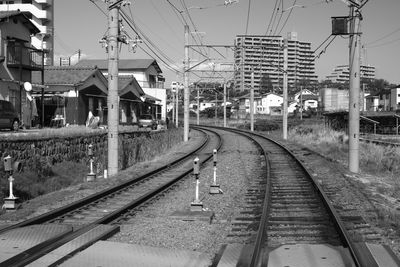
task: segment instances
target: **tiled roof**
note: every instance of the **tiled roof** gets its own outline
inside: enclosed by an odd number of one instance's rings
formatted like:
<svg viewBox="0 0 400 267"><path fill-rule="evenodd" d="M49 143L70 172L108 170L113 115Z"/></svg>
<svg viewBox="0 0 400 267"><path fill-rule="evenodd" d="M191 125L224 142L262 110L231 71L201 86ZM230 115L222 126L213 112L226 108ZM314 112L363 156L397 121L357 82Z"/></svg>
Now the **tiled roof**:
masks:
<svg viewBox="0 0 400 267"><path fill-rule="evenodd" d="M14 11L0 11L0 22L1 22L8 18L14 17L18 17L23 21L26 26L30 31L32 34L36 34L40 32L40 31L29 19L24 13L18 10Z"/></svg>
<svg viewBox="0 0 400 267"><path fill-rule="evenodd" d="M66 66L60 67L54 66L45 67L44 74L44 83L47 85L75 85L85 81L89 77L97 70L95 67L88 67ZM37 84L41 84L41 72L32 72L32 82Z"/></svg>
<svg viewBox="0 0 400 267"><path fill-rule="evenodd" d="M133 76L123 77L119 76L118 81L118 90L120 95L123 94L128 93L126 92L130 91L134 94L139 98L145 94L143 90L136 80ZM132 86L130 88L126 88L130 85Z"/></svg>
<svg viewBox="0 0 400 267"><path fill-rule="evenodd" d="M150 67L152 65L156 68L159 73L163 73L162 72L156 60L152 59L119 59L118 63L120 71L121 70L146 69ZM96 59L85 59L80 61L75 65L78 66L96 66L100 69L103 70L107 70L108 68L108 60Z"/></svg>

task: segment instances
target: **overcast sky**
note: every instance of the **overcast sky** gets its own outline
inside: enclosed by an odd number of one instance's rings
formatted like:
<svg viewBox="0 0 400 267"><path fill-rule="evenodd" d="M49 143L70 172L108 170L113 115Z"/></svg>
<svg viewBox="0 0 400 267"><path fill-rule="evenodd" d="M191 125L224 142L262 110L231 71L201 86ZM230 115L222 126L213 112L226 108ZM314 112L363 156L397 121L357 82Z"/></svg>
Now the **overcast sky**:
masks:
<svg viewBox="0 0 400 267"><path fill-rule="evenodd" d="M121 45L120 58L151 58L147 53L153 55L148 46L162 58L156 58L166 78L166 88L174 80L181 79L173 69L181 72L184 55L184 23L188 24L196 40L191 39L189 44L220 45L233 45L235 36L241 34L262 35L269 34L286 36L287 32L293 31L297 33L299 41L311 42L312 50L316 50L331 34L331 17L349 15L349 9L344 0L336 0L330 1L318 0L242 0L225 6L223 0L132 0L130 5L123 8L124 12L130 17L132 16L139 30L147 37L135 52L127 45ZM99 40L107 34L107 17L103 12L107 13L106 4L101 0L55 0L55 59L57 63L60 56L72 56L73 62L77 57L76 52L80 49L84 58L99 59L106 59L107 55ZM376 66L376 77L400 84L400 17L400 0L369 0L362 9L363 19L361 29L362 34L361 41L364 47L362 51L362 64ZM326 43L317 50L317 54L324 50L315 61L316 73L321 81L332 71L335 66L348 64L348 37L337 36L333 42L325 49ZM218 51L204 48L199 52L208 54L214 62L232 62L232 52L227 48L219 48ZM191 50L190 55L192 65L204 59L199 53ZM131 39L137 36L125 21L122 25ZM191 82L198 80L198 76L190 75ZM186 10L182 3L186 4Z"/></svg>

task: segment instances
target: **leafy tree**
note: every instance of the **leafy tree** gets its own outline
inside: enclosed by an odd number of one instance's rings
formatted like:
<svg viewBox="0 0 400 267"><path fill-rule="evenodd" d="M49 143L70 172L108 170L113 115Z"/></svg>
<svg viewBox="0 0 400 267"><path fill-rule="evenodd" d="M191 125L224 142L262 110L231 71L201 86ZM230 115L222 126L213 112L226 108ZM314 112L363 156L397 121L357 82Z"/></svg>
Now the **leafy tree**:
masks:
<svg viewBox="0 0 400 267"><path fill-rule="evenodd" d="M262 94L273 92L273 84L269 76L269 74L265 73L263 73L261 78L260 81L260 88L259 93Z"/></svg>

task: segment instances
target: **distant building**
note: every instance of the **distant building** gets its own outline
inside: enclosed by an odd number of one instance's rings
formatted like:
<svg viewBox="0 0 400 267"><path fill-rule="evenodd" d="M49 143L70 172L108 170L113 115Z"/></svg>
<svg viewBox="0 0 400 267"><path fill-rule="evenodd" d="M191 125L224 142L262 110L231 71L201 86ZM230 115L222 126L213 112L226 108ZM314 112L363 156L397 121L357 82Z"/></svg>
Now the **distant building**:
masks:
<svg viewBox="0 0 400 267"><path fill-rule="evenodd" d="M237 69L234 77L236 90L245 90L251 88L251 71L254 67L254 85L256 92L260 87L262 79L267 79L272 84L273 88L282 88L283 84L283 48L284 37L280 36L246 35L237 35L235 41L235 51L234 58ZM296 87L302 80L312 84L317 82L317 76L315 73L315 67L313 59L313 53L311 49L311 43L298 41L296 33L292 32L288 34L288 87Z"/></svg>
<svg viewBox="0 0 400 267"><path fill-rule="evenodd" d="M324 88L320 90L321 102L321 110L325 112L340 111L348 111L349 109L349 90L342 90L335 88Z"/></svg>
<svg viewBox="0 0 400 267"><path fill-rule="evenodd" d="M45 58L45 65L53 65L54 51L54 0L15 0L13 1L0 1L0 11L20 11L24 13L30 20L39 30L40 32L35 34L31 39L31 43L35 48L40 49L46 49L50 51Z"/></svg>
<svg viewBox="0 0 400 267"><path fill-rule="evenodd" d="M347 65L342 65L334 68L333 72L330 75L326 76L326 80L328 80L332 82L333 83L348 83L349 81L349 66ZM372 66L361 65L360 68L360 78L363 79L375 79L375 68L376 67Z"/></svg>

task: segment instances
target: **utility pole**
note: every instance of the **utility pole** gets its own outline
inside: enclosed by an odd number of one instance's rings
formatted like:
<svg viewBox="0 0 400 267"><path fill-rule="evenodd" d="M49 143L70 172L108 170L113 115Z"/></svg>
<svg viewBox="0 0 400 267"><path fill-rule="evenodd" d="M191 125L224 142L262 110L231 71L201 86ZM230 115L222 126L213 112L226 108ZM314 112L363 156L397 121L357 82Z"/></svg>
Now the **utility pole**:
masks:
<svg viewBox="0 0 400 267"><path fill-rule="evenodd" d="M287 109L288 101L288 90L287 86L288 80L287 70L288 66L288 47L287 40L286 38L282 41L284 42L283 47L283 139L287 141L287 124L288 124L287 119L288 107Z"/></svg>
<svg viewBox="0 0 400 267"><path fill-rule="evenodd" d="M360 111L359 103L360 89L360 34L361 36L360 27L360 14L357 9L360 5L360 0L354 0L350 7L350 25L349 58L350 79L349 106L349 171L355 173L359 173L359 127L360 123L359 119Z"/></svg>
<svg viewBox="0 0 400 267"><path fill-rule="evenodd" d="M251 80L250 97L250 129L253 133L254 129L254 69L252 66L251 73Z"/></svg>
<svg viewBox="0 0 400 267"><path fill-rule="evenodd" d="M223 123L223 127L227 127L227 123L226 104L227 100L226 93L227 90L226 85L226 81L224 81L224 85L223 98L224 104L223 113L224 119Z"/></svg>
<svg viewBox="0 0 400 267"><path fill-rule="evenodd" d="M185 56L184 65L184 74L183 72L184 78L184 142L187 142L189 138L189 99L190 95L189 86L189 37L189 26L185 24L184 29L185 42L184 51Z"/></svg>
<svg viewBox="0 0 400 267"><path fill-rule="evenodd" d="M176 102L175 109L176 107L175 117L176 115L175 120L175 124L178 129L179 123L179 90L181 85L178 85L176 89Z"/></svg>
<svg viewBox="0 0 400 267"><path fill-rule="evenodd" d="M302 120L303 108L302 93L302 89L303 89L301 85L300 98L300 120Z"/></svg>
<svg viewBox="0 0 400 267"><path fill-rule="evenodd" d="M108 175L111 176L115 175L118 171L118 135L119 113L118 88L118 60L119 56L118 51L119 21L119 3L122 1L116 0L109 0L108 15L108 36L107 40L108 42L108 96L107 100L108 112Z"/></svg>
<svg viewBox="0 0 400 267"><path fill-rule="evenodd" d="M197 125L199 125L200 117L200 95L199 91L200 91L196 82L197 96Z"/></svg>
<svg viewBox="0 0 400 267"><path fill-rule="evenodd" d="M218 112L217 107L218 109L218 103L217 105L218 101L218 92L215 92L215 125L218 126ZM214 89L215 91L215 86Z"/></svg>

